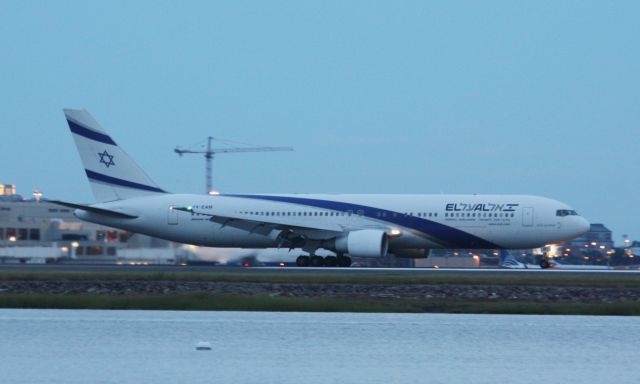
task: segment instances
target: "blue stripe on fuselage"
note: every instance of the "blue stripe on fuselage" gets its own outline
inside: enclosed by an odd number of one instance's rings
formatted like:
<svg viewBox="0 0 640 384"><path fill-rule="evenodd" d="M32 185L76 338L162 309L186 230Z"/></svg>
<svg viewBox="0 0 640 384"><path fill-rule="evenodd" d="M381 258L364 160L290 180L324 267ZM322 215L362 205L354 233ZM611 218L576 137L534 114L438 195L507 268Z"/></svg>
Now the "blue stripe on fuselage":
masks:
<svg viewBox="0 0 640 384"><path fill-rule="evenodd" d="M99 132L94 131L76 123L70 120L67 120L71 131L74 133L86 138L103 143L113 145L117 145L109 136Z"/></svg>
<svg viewBox="0 0 640 384"><path fill-rule="evenodd" d="M354 215L358 211L363 211L363 216L377 220L384 221L415 230L436 242L448 247L455 248L480 248L499 249L503 247L466 232L446 225L419 217L406 215L398 212L362 205L336 201L285 196L263 195L254 195L224 194L224 196L257 199L299 204L343 212L352 211ZM382 217L377 216L377 213L382 213Z"/></svg>
<svg viewBox="0 0 640 384"><path fill-rule="evenodd" d="M90 180L93 180L125 187L153 192L166 193L166 191L156 187L150 186L129 181L109 176L99 173L85 169L87 176Z"/></svg>

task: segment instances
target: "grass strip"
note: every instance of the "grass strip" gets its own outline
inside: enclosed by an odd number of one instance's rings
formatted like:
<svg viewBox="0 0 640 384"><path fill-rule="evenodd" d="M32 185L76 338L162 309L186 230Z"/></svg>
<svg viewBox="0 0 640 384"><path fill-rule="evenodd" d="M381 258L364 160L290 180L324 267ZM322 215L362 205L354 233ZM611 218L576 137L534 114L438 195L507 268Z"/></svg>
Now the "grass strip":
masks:
<svg viewBox="0 0 640 384"><path fill-rule="evenodd" d="M377 272L348 274L338 273L289 273L285 270L269 272L259 271L217 272L71 272L47 271L8 271L0 272L0 281L144 281L201 281L224 282L269 283L312 283L317 284L328 283L399 284L438 284L539 286L549 285L567 287L622 288L640 288L640 279L637 275L609 274L554 273L557 271L547 271L529 274L491 272L459 273L400 274L392 272L383 273Z"/></svg>
<svg viewBox="0 0 640 384"><path fill-rule="evenodd" d="M115 296L86 295L6 294L0 294L0 307L7 308L70 309L128 309L151 310L193 310L212 311L217 310L236 311L357 312L384 313L452 313L481 314L544 314L567 315L603 315L636 316L640 315L640 303L633 302L621 303L514 302L502 300L452 300L398 299L356 300L341 298L297 298L262 295L246 295L197 293L193 294Z"/></svg>

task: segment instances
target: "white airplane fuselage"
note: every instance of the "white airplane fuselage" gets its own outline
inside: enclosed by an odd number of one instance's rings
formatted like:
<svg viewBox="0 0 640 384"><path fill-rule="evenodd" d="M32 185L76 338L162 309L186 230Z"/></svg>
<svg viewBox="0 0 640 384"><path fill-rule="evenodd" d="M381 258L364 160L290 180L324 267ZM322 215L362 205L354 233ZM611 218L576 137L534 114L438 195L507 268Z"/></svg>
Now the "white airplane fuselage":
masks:
<svg viewBox="0 0 640 384"><path fill-rule="evenodd" d="M379 230L389 234L389 251L396 249L469 248L532 248L571 239L589 230L589 223L579 215L559 216L557 210L569 210L568 205L543 197L520 195L374 195L338 194L243 195L160 194L97 204L92 206L132 214L137 218L119 218L106 216L79 209L75 213L80 219L179 242L197 245L222 247L259 248L279 247L281 243L278 229L260 232L260 222L264 221L285 227L300 227L299 233L305 234L304 228L317 228L307 234L317 240L336 238L337 234L367 229ZM217 222L209 219L216 216L225 217L227 222ZM250 223L243 227L233 226L234 221ZM176 207L189 207L191 211L177 210Z"/></svg>
<svg viewBox="0 0 640 384"><path fill-rule="evenodd" d="M588 222L563 203L542 197L510 195L397 195L313 194L255 195L233 194L213 195L173 194L161 188L144 171L113 139L86 110L66 109L65 115L97 204L86 205L57 201L61 205L76 208L75 215L81 219L173 241L204 246L239 248L276 248L303 249L310 257L300 255L297 265L349 266L351 257L385 257L388 252L407 257L424 257L431 248L531 248L570 239L589 230ZM337 254L323 259L314 253L318 250L328 250Z"/></svg>

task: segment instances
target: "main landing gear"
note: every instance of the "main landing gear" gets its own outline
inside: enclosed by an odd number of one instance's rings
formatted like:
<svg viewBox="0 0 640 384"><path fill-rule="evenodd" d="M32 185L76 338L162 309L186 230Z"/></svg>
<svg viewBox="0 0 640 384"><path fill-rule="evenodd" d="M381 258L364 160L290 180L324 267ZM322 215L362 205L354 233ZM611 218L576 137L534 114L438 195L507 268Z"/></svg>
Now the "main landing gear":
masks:
<svg viewBox="0 0 640 384"><path fill-rule="evenodd" d="M321 257L321 256L314 255L312 256L299 256L296 261L297 266L301 267L305 267L309 266L314 267L348 267L352 264L351 258L347 256L343 256L339 255L338 257L334 256Z"/></svg>

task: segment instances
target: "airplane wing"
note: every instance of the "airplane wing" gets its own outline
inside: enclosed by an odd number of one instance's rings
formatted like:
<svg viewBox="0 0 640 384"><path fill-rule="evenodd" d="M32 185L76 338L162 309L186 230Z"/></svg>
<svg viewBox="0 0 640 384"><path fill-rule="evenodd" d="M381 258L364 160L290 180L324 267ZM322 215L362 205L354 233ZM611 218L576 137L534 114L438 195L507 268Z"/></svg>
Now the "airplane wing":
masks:
<svg viewBox="0 0 640 384"><path fill-rule="evenodd" d="M303 236L302 233L307 233L310 231L319 231L339 233L343 232L344 228L340 225L328 223L323 223L319 221L315 222L313 226L303 226L297 225L291 222L291 218L283 217L272 217L248 218L244 216L232 214L214 214L198 210L191 207L173 207L172 209L189 213L200 216L207 217L210 221L218 223L223 226L227 226L245 230L251 233L266 235L270 234L274 230L279 230L283 231L293 238Z"/></svg>
<svg viewBox="0 0 640 384"><path fill-rule="evenodd" d="M128 213L107 209L86 205L56 200L46 200L46 201L54 204L63 206L75 209L80 209L86 211L104 216L112 217L116 218L133 219L139 216Z"/></svg>

